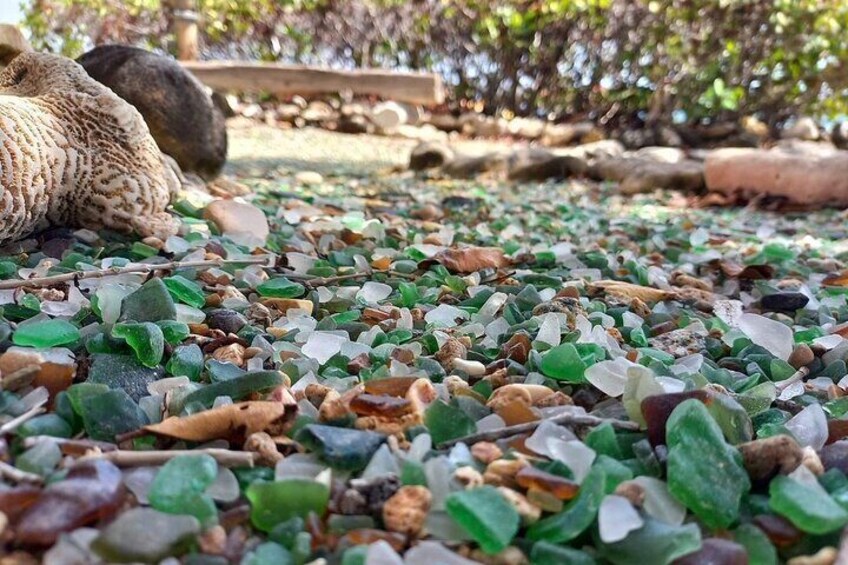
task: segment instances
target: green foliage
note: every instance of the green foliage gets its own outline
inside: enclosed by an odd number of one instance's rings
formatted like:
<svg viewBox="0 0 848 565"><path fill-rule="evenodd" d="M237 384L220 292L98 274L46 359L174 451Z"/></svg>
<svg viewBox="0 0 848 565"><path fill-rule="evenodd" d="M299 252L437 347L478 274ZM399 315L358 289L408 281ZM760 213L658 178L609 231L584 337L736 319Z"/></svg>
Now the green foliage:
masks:
<svg viewBox="0 0 848 565"><path fill-rule="evenodd" d="M774 124L802 111L831 115L846 113L848 78L838 64L848 58L848 0L550 0L422 0L415 2L396 0L199 0L204 55L219 58L245 57L342 66L373 65L436 70L446 76L455 99L482 101L489 111L506 110L518 113L591 114L613 120L630 120L641 111L649 118L668 118L681 110L690 121L758 113ZM26 21L36 46L75 55L95 43L126 42L173 52L173 39L167 29L172 10L167 0L28 0Z"/></svg>

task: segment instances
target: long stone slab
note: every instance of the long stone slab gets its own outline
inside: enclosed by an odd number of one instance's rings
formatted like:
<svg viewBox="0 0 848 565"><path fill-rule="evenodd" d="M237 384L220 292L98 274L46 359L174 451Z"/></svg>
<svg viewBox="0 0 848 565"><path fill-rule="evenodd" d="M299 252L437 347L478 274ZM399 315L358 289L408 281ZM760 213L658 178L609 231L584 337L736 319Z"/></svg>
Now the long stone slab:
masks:
<svg viewBox="0 0 848 565"><path fill-rule="evenodd" d="M819 207L823 206L848 207L848 151L841 151L826 147L795 147L791 148L757 149L722 149L711 152L706 159L705 170L705 180L708 191L722 194L735 199L749 200L766 196L785 199L789 203L801 206Z"/></svg>

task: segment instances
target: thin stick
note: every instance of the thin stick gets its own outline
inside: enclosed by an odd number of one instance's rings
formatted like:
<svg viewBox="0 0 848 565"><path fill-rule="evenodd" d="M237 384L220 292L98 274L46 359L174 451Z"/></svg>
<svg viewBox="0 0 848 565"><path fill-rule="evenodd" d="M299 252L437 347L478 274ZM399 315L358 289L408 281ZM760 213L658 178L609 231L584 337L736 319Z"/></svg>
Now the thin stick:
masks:
<svg viewBox="0 0 848 565"><path fill-rule="evenodd" d="M792 385L802 380L810 373L810 369L806 367L801 367L792 375L786 379L779 381L775 383L775 387L778 392L782 392L788 388Z"/></svg>
<svg viewBox="0 0 848 565"><path fill-rule="evenodd" d="M0 281L0 290L15 289L25 287L47 287L70 281L136 273L143 274L159 271L171 270L183 268L206 267L218 267L230 264L241 264L262 265L268 268L273 268L273 265L268 264L268 257L264 258L252 258L228 260L224 259L191 261L175 261L158 264L141 264L118 268L112 268L87 271L78 271L56 275L26 279Z"/></svg>
<svg viewBox="0 0 848 565"><path fill-rule="evenodd" d="M515 435L533 431L544 422L549 422L557 424L596 426L609 422L613 427L624 430L631 430L635 431L639 429L639 423L614 419L602 418L586 414L564 414L559 416L501 428L496 430L475 433L441 443L437 447L442 448L450 447L458 443L464 443L469 444L481 441L494 441Z"/></svg>
<svg viewBox="0 0 848 565"><path fill-rule="evenodd" d="M84 439L60 438L43 435L25 437L23 444L25 448L29 448L43 442L52 442L62 448L63 453L81 455L89 451L96 449L105 452L114 451L118 449L117 445L107 442Z"/></svg>
<svg viewBox="0 0 848 565"><path fill-rule="evenodd" d="M39 483L43 482L43 478L36 474L23 471L7 463L0 461L0 476L18 483L22 482L35 483Z"/></svg>
<svg viewBox="0 0 848 565"><path fill-rule="evenodd" d="M46 410L43 406L47 401L45 398L44 402L38 404L12 420L0 426L0 436L11 433L17 429L21 425L32 418L45 412Z"/></svg>
<svg viewBox="0 0 848 565"><path fill-rule="evenodd" d="M79 462L96 459L100 459L109 461L120 467L154 466L163 464L180 455L198 455L203 454L210 455L220 464L226 467L254 467L256 454L252 452L226 450L228 449L208 448L209 449L181 450L137 451L123 450L118 450L106 452L92 452L80 458Z"/></svg>

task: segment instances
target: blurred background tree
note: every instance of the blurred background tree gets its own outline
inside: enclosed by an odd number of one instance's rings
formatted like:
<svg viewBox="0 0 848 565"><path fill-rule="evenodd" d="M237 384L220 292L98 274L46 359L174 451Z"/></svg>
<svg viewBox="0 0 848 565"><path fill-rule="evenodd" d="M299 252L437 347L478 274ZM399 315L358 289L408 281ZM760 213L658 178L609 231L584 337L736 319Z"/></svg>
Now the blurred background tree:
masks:
<svg viewBox="0 0 848 565"><path fill-rule="evenodd" d="M848 0L236 0L200 0L202 57L212 59L255 59L343 67L372 66L439 71L446 79L454 101L475 101L489 112L595 118L603 123L652 122L707 122L754 114L773 125L804 112L827 118L845 114L848 103ZM36 47L75 56L94 44L121 42L174 52L169 25L172 9L166 0L25 0L25 21Z"/></svg>

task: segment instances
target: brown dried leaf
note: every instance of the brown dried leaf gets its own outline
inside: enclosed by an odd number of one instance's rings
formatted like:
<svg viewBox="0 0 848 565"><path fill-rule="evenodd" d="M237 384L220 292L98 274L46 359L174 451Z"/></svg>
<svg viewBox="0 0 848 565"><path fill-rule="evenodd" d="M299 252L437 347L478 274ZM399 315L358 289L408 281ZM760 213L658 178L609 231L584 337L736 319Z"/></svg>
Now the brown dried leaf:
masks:
<svg viewBox="0 0 848 565"><path fill-rule="evenodd" d="M465 247L461 248L450 248L443 251L434 256L433 260L442 264L445 268L454 273L468 274L488 268L501 268L509 265L509 260L505 257L502 249L490 247Z"/></svg>
<svg viewBox="0 0 848 565"><path fill-rule="evenodd" d="M633 299L638 299L646 303L651 303L678 298L677 294L673 292L634 284L621 281L609 280L602 280L590 284L589 288L596 291L600 290L610 294Z"/></svg>
<svg viewBox="0 0 848 565"><path fill-rule="evenodd" d="M283 402L250 401L222 406L183 417L170 417L160 423L145 426L144 430L157 435L189 441L203 442L218 439L225 439L235 443L242 443L246 437L254 433L266 431L275 436L285 426L294 414L287 414L286 406Z"/></svg>
<svg viewBox="0 0 848 565"><path fill-rule="evenodd" d="M775 274L775 270L772 266L764 264L753 264L744 266L731 261L721 260L716 260L713 264L719 267L726 277L747 280L767 280L773 278Z"/></svg>
<svg viewBox="0 0 848 565"><path fill-rule="evenodd" d="M823 281L822 280L822 285L827 286L848 287L848 271L843 271L841 272L827 275Z"/></svg>

